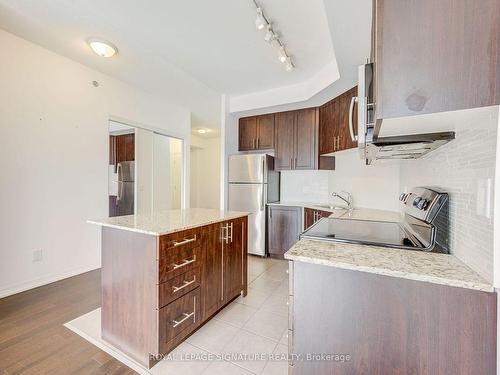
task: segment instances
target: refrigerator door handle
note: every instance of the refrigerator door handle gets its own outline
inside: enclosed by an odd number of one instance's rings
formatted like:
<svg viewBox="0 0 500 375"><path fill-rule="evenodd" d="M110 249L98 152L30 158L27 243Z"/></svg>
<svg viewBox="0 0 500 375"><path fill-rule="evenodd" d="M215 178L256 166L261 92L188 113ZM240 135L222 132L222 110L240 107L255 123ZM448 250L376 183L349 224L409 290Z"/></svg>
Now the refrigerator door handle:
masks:
<svg viewBox="0 0 500 375"><path fill-rule="evenodd" d="M264 177L262 177L262 181L263 181L262 185L261 200L261 204L260 211L263 211L265 207L265 188L266 186L264 182ZM265 174L265 170L266 166L265 161L266 161L264 156L262 159L262 176L266 175Z"/></svg>
<svg viewBox="0 0 500 375"><path fill-rule="evenodd" d="M118 187L117 192L116 205L120 201L123 193L123 183L119 181L118 182Z"/></svg>

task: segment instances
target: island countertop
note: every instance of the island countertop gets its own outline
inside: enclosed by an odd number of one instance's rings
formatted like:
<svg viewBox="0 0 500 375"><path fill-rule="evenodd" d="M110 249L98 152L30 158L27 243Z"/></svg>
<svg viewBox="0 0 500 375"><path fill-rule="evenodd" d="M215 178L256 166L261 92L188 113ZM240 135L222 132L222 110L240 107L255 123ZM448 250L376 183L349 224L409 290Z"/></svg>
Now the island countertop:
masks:
<svg viewBox="0 0 500 375"><path fill-rule="evenodd" d="M248 212L227 211L214 209L196 208L176 210L170 210L148 214L142 214L113 217L95 220L87 220L88 223L119 229L158 236L216 223L241 217L247 216Z"/></svg>
<svg viewBox="0 0 500 375"><path fill-rule="evenodd" d="M493 286L456 257L452 255L410 250L404 250L381 247L314 240L300 240L285 254L285 258L289 260L305 262L364 272L409 279L490 292L494 291Z"/></svg>

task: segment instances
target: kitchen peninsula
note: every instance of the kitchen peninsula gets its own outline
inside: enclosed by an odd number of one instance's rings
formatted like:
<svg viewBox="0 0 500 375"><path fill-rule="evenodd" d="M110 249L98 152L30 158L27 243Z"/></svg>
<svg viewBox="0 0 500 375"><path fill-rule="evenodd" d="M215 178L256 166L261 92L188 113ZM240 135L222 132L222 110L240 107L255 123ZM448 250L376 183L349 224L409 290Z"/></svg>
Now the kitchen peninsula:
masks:
<svg viewBox="0 0 500 375"><path fill-rule="evenodd" d="M102 295L102 338L146 367L151 368L160 358L178 345L201 325L240 294L247 295L247 213L194 208L183 210L171 210L150 215L134 215L115 217L88 222L102 226L102 268L101 273Z"/></svg>

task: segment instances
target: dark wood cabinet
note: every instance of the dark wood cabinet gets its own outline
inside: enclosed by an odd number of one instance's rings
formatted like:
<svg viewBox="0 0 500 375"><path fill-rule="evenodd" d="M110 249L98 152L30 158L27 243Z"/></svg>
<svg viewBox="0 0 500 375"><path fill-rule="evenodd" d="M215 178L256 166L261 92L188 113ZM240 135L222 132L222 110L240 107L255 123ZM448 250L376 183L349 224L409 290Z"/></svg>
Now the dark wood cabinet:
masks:
<svg viewBox="0 0 500 375"><path fill-rule="evenodd" d="M317 150L319 113L317 108L310 108L301 110L277 113L275 116L275 170L316 169L318 166L318 154Z"/></svg>
<svg viewBox="0 0 500 375"><path fill-rule="evenodd" d="M239 151L247 151L256 149L257 129L257 122L256 117L250 117L248 118L241 118L239 121L239 129L238 136L239 140L238 142L239 148L238 146Z"/></svg>
<svg viewBox="0 0 500 375"><path fill-rule="evenodd" d="M135 134L124 134L122 135L110 135L109 140L109 165L115 165L120 162L125 161L135 161Z"/></svg>
<svg viewBox="0 0 500 375"><path fill-rule="evenodd" d="M320 154L326 154L344 150L357 147L357 142L352 140L349 125L349 118L352 98L357 96L357 86L326 103L319 108L319 150ZM353 125L357 124L357 108L354 104L352 113Z"/></svg>
<svg viewBox="0 0 500 375"><path fill-rule="evenodd" d="M204 322L239 295L247 294L247 216L159 236L106 227L102 229L102 334L104 340L127 353L140 363L149 368L162 358L156 354L166 354L181 343Z"/></svg>
<svg viewBox="0 0 500 375"><path fill-rule="evenodd" d="M289 267L291 277L289 303L289 353L303 358L310 353L342 353L350 356L350 360L341 362L330 360L294 361L292 356L293 375L320 374L362 374L381 375L414 374L444 375L453 374L496 374L496 341L497 297L496 293L443 285L301 262L293 260Z"/></svg>
<svg viewBox="0 0 500 375"><path fill-rule="evenodd" d="M275 114L275 170L288 170L293 169L294 148L293 147L294 143L295 125L295 113L291 111L287 112L283 112Z"/></svg>
<svg viewBox="0 0 500 375"><path fill-rule="evenodd" d="M267 114L265 115L255 116L239 119L239 129L238 137L239 151L265 150L274 148L274 120L274 114Z"/></svg>
<svg viewBox="0 0 500 375"><path fill-rule="evenodd" d="M383 119L421 114L456 110L500 104L500 1L496 0L373 0L373 19L372 57L375 67L375 109L377 122Z"/></svg>
<svg viewBox="0 0 500 375"><path fill-rule="evenodd" d="M202 281L203 297L203 310L202 312L204 321L219 310L223 300L222 279L223 264L222 253L222 242L223 236L222 229L223 225L212 225L207 228L207 230L203 231L202 238L204 250L204 257L202 273L203 283Z"/></svg>
<svg viewBox="0 0 500 375"><path fill-rule="evenodd" d="M275 133L274 129L275 123L275 119L274 114L269 114L265 115L257 116L257 149L261 150L272 149L274 148L274 137Z"/></svg>
<svg viewBox="0 0 500 375"><path fill-rule="evenodd" d="M206 227L209 229L203 231L204 254L202 283L203 307L203 319L206 320L231 300L242 292L246 296L247 273L246 275L247 261L247 218L241 218Z"/></svg>
<svg viewBox="0 0 500 375"><path fill-rule="evenodd" d="M241 292L244 288L245 282L247 278L245 265L246 263L246 246L242 245L247 243L247 232L246 223L242 220L234 220L228 223L226 240L223 244L224 263L223 268L224 275L223 286L225 296L224 297L226 301L229 301Z"/></svg>
<svg viewBox="0 0 500 375"><path fill-rule="evenodd" d="M319 112L317 108L310 108L306 109L295 111L296 117L295 143L294 162L293 169L316 169L318 164L318 132Z"/></svg>
<svg viewBox="0 0 500 375"><path fill-rule="evenodd" d="M296 207L270 205L268 211L268 241L269 255L273 257L283 258L284 253L290 249L299 239L299 235L301 231L301 207Z"/></svg>
<svg viewBox="0 0 500 375"><path fill-rule="evenodd" d="M329 217L332 213L328 211L319 210L305 207L304 210L304 230L308 229L310 227L323 217Z"/></svg>

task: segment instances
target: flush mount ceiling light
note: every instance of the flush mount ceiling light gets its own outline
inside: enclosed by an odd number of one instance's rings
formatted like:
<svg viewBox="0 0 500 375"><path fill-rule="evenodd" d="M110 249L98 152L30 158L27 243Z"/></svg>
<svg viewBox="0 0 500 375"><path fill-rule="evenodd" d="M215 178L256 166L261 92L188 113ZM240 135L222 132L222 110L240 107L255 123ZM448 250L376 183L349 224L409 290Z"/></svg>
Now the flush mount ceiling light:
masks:
<svg viewBox="0 0 500 375"><path fill-rule="evenodd" d="M257 0L252 0L256 8L257 16L255 21L255 25L258 30L266 29L266 33L264 37L264 40L269 43L275 42L276 45L279 49L279 55L278 53L279 61L285 65L285 70L288 72L294 69L295 66L291 58L287 52L284 44L278 35L274 30L271 24L265 15L263 10L261 6L257 3Z"/></svg>
<svg viewBox="0 0 500 375"><path fill-rule="evenodd" d="M105 40L96 38L88 38L87 42L93 51L98 55L102 57L111 57L115 55L118 51L118 49L111 43Z"/></svg>

